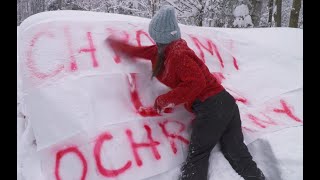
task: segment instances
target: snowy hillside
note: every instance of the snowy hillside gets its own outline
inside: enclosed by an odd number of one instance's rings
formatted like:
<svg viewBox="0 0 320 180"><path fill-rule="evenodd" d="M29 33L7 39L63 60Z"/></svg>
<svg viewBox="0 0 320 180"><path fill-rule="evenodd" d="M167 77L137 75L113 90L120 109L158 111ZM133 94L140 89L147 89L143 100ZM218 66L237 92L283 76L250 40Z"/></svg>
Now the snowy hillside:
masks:
<svg viewBox="0 0 320 180"><path fill-rule="evenodd" d="M18 177L24 180L79 179L130 179L137 180L141 179L160 180L176 179L180 165L185 159L193 116L181 106L175 108L173 112L161 115L154 113L138 113L138 109L151 107L155 98L169 89L156 80L150 80L151 64L141 59L132 60L114 53L105 43L106 36L115 35L137 46L154 44L147 32L149 19L123 15L75 11L57 11L37 14L25 20L18 28L18 109L17 113L18 153ZM303 111L302 96L303 92L302 79L303 56L302 51L302 30L288 28L244 29L203 28L181 25L182 37L205 63L213 74L221 81L223 85L236 99L240 109L245 142L257 163L269 179L302 180L302 143ZM223 180L242 179L234 171L216 146L210 158L210 180L217 179ZM134 146L141 143L149 144L145 147Z"/></svg>

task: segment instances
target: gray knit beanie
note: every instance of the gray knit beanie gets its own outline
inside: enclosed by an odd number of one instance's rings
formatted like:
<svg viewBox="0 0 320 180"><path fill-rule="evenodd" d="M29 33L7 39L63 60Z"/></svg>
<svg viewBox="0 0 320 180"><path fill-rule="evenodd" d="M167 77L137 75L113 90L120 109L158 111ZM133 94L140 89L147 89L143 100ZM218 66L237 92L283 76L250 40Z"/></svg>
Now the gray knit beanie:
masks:
<svg viewBox="0 0 320 180"><path fill-rule="evenodd" d="M181 38L181 33L177 21L175 14L175 10L173 6L167 5L163 5L160 9L155 15L150 22L149 27L149 33L153 40L157 43L165 44L169 44L171 42L180 38Z"/></svg>

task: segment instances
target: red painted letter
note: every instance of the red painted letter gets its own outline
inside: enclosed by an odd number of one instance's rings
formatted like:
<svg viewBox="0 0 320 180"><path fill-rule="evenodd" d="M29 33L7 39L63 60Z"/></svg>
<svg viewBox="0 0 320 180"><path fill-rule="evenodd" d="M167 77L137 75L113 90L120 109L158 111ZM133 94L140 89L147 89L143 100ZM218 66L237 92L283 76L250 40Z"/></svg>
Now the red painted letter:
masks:
<svg viewBox="0 0 320 180"><path fill-rule="evenodd" d="M48 73L46 73L40 72L38 68L37 68L33 58L33 49L36 43L39 39L40 37L45 36L52 38L55 36L52 33L48 32L38 32L32 39L30 45L27 52L27 61L26 63L28 68L31 72L32 75L40 79L44 79L50 77L52 77L56 75L65 68L63 64L61 64L55 68L55 69Z"/></svg>
<svg viewBox="0 0 320 180"><path fill-rule="evenodd" d="M228 91L235 99L235 100L244 104L248 104L248 100L244 97L243 97L229 88L227 87L225 87L226 91L227 89Z"/></svg>
<svg viewBox="0 0 320 180"><path fill-rule="evenodd" d="M213 55L213 51L215 52L217 56L219 61L222 68L224 68L224 64L219 52L217 49L216 45L209 39L206 40L208 47L207 47L201 43L198 39L198 38L195 37L191 35L189 35L193 41L197 48L200 52L201 60L202 58L203 62L205 62L204 53L201 47L202 47L206 50L210 52L211 55Z"/></svg>
<svg viewBox="0 0 320 180"><path fill-rule="evenodd" d="M239 70L239 68L236 58L232 55L231 55L233 59L233 63L236 70ZM230 43L230 50L233 49L233 40L231 40Z"/></svg>
<svg viewBox="0 0 320 180"><path fill-rule="evenodd" d="M147 132L147 136L150 142L146 143L138 143L134 142L132 135L132 131L129 129L126 130L126 133L131 144L131 149L132 147L134 157L138 166L140 166L143 164L141 159L137 151L139 147L140 148L151 148L153 154L155 158L155 159L159 160L161 157L156 147L156 146L160 144L158 141L154 141L151 135L151 129L148 125L144 125L144 127Z"/></svg>
<svg viewBox="0 0 320 180"><path fill-rule="evenodd" d="M157 112L153 107L145 107L143 106L138 93L137 91L136 74L132 73L130 73L129 77L128 75L129 88L130 86L131 101L133 104L135 108L137 113L138 113L142 116L146 117L147 116L161 116Z"/></svg>
<svg viewBox="0 0 320 180"><path fill-rule="evenodd" d="M95 54L96 49L93 43L92 36L91 37L91 32L87 32L87 38L89 42L89 48L83 48L79 50L79 53L86 52L90 52L93 64L93 67L98 67L98 64Z"/></svg>
<svg viewBox="0 0 320 180"><path fill-rule="evenodd" d="M87 172L87 163L83 155L78 149L77 147L69 147L69 148L62 150L58 152L57 151L56 158L55 175L55 176L57 180L61 180L61 178L59 174L59 170L61 158L65 155L69 153L75 153L80 159L82 163L83 168L82 173L81 180L85 180L85 179Z"/></svg>
<svg viewBox="0 0 320 180"><path fill-rule="evenodd" d="M71 71L76 71L77 69L76 59L75 59L73 50L72 45L71 35L68 27L65 27L64 30L64 34L67 41L67 46L70 58L70 67Z"/></svg>
<svg viewBox="0 0 320 180"><path fill-rule="evenodd" d="M110 177L114 177L124 172L131 167L132 163L133 162L129 161L121 168L115 170L111 170L104 168L101 159L101 149L104 141L113 139L112 138L112 135L108 133L103 133L105 134L100 135L96 142L95 146L94 147L94 156L96 164L98 168L99 174L100 172L103 176Z"/></svg>
<svg viewBox="0 0 320 180"><path fill-rule="evenodd" d="M177 152L176 143L175 145L174 139L178 139L184 143L187 144L189 144L189 140L177 134L185 130L185 125L182 123L178 121L172 120L165 120L164 122L160 122L159 125L160 126L163 133L168 139L170 139L171 148L172 148L174 154L178 153ZM181 126L178 133L169 133L166 127L167 123L175 123Z"/></svg>
<svg viewBox="0 0 320 180"><path fill-rule="evenodd" d="M147 34L149 33L146 33L146 32L142 30L138 30L137 32L136 30L136 38L138 45L138 46L142 46L141 43L141 34L145 35L152 43L152 44L156 44L155 43L152 38Z"/></svg>
<svg viewBox="0 0 320 180"><path fill-rule="evenodd" d="M121 31L122 35L123 33L123 38L122 38L125 43L128 43L129 41L130 36L128 32L126 31ZM113 58L115 62L116 64L117 62L117 64L121 62L121 60L119 55L116 51L114 57L115 58ZM111 28L107 28L108 33L112 34L111 35L111 36L115 34L116 32L117 34L117 30L115 30Z"/></svg>
<svg viewBox="0 0 320 180"><path fill-rule="evenodd" d="M242 126L242 130L243 129L250 132L256 132L256 130L253 130L244 126Z"/></svg>
<svg viewBox="0 0 320 180"><path fill-rule="evenodd" d="M248 114L249 119L250 119L257 125L263 128L265 128L267 127L263 124L262 123L270 124L273 125L277 125L271 118L263 114L268 120L267 121L265 120L260 119L255 116L251 114Z"/></svg>
<svg viewBox="0 0 320 180"><path fill-rule="evenodd" d="M238 71L239 69L239 67L237 61L235 57L233 57L233 62L234 66Z"/></svg>
<svg viewBox="0 0 320 180"><path fill-rule="evenodd" d="M225 79L224 75L220 72L212 72L211 74L215 77L219 84L220 84L223 82L221 81Z"/></svg>
<svg viewBox="0 0 320 180"><path fill-rule="evenodd" d="M283 109L275 109L272 111L279 113L283 113L287 115L294 120L298 122L302 122L302 120L295 116L291 110L290 109L290 108L284 100L280 100L281 104Z"/></svg>

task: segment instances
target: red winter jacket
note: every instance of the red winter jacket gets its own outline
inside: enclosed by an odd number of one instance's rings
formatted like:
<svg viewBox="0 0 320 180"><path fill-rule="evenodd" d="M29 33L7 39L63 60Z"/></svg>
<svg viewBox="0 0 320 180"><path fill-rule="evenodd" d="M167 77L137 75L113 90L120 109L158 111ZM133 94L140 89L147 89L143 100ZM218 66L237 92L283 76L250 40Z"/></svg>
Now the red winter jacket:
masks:
<svg viewBox="0 0 320 180"><path fill-rule="evenodd" d="M188 111L192 112L191 106L196 99L203 101L212 96L220 92L224 89L223 87L210 72L206 65L198 57L193 50L188 47L186 41L182 39L180 39L170 43L166 48L164 54L165 58L164 67L156 78L161 82L172 89L172 90L165 94L160 95L156 100L158 105L163 108L172 103L178 105L183 103ZM151 60L153 68L155 66L157 57L157 46L155 45L138 47L130 45L120 41L108 38L107 40L112 48L117 52L121 52L130 57L136 57Z"/></svg>

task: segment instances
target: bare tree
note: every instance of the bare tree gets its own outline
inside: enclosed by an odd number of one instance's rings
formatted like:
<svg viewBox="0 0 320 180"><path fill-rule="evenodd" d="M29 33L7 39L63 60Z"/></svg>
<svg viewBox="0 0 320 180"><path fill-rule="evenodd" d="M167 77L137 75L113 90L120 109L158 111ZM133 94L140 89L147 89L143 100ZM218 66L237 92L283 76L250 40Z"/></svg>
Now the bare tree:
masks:
<svg viewBox="0 0 320 180"><path fill-rule="evenodd" d="M62 7L63 1L64 0L59 0L57 1L58 5L58 8L61 10L63 6Z"/></svg>
<svg viewBox="0 0 320 180"><path fill-rule="evenodd" d="M252 0L251 5L252 3L252 8L251 12L253 13L251 13L252 23L253 23L254 27L258 27L260 22L261 17L262 7L263 3L262 0Z"/></svg>
<svg viewBox="0 0 320 180"><path fill-rule="evenodd" d="M282 0L276 0L276 12L274 18L275 16L276 27L281 27L282 13Z"/></svg>
<svg viewBox="0 0 320 180"><path fill-rule="evenodd" d="M273 4L274 0L269 0L268 6L269 12L269 17L268 21L270 28L272 26L272 22L273 10Z"/></svg>
<svg viewBox="0 0 320 180"><path fill-rule="evenodd" d="M301 6L301 0L293 0L292 8L291 11L290 16L289 27L292 27L297 28L298 26L299 14Z"/></svg>

